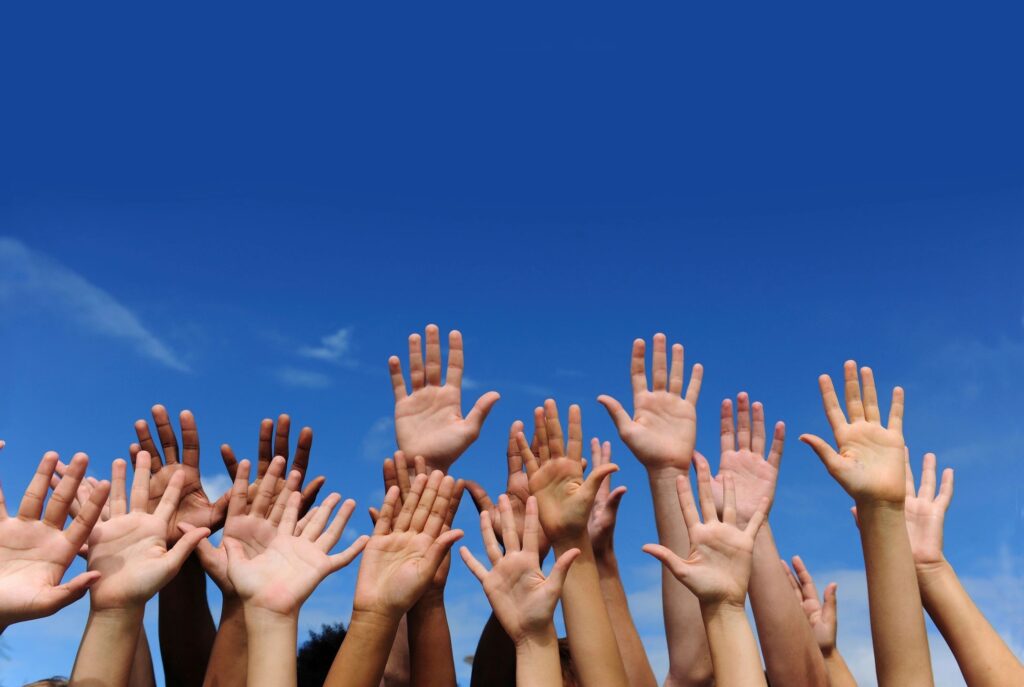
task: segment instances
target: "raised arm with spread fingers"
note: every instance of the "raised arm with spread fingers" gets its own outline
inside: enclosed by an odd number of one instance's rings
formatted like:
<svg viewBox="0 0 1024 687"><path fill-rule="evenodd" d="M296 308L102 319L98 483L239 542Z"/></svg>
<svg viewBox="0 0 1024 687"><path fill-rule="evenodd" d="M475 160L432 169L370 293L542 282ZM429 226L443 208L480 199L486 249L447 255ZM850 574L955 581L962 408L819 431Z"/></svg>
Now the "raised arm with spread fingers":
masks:
<svg viewBox="0 0 1024 687"><path fill-rule="evenodd" d="M122 460L113 461L110 491L110 519L96 524L89 536L88 565L90 572L99 573L90 593L91 611L72 674L71 684L92 687L123 687L127 685L136 649L146 602L174 577L201 539L209 535L209 528L196 528L180 537L171 550L167 549L167 531L177 509L185 479L182 473L175 474L163 487L161 497L153 511L149 513L151 477L150 454L143 450L135 456L135 472L129 500L126 490L126 463Z"/></svg>
<svg viewBox="0 0 1024 687"><path fill-rule="evenodd" d="M904 394L902 387L894 388L887 427L882 425L873 372L867 367L861 369L863 398L855 361L847 361L844 366L845 391L847 415L843 413L830 376L821 375L819 382L824 408L838 446L838 452L820 437L805 434L799 438L812 447L833 477L856 502L866 571L873 645L878 681L882 687L895 686L933 685L930 657L922 608L905 518L905 446L902 429Z"/></svg>
<svg viewBox="0 0 1024 687"><path fill-rule="evenodd" d="M23 497L17 513L13 518L8 514L3 494L0 490L0 632L15 623L48 616L80 598L99 580L100 572L93 570L83 573L65 583L61 580L92 531L106 502L110 484L100 481L75 515L71 525L65 529L68 514L88 464L88 458L83 452L75 455L44 509L44 503L58 460L58 453L48 452L43 457Z"/></svg>
<svg viewBox="0 0 1024 687"><path fill-rule="evenodd" d="M632 344L631 373L634 412L632 418L617 400L607 395L598 396L598 401L604 405L615 424L622 440L646 469L653 499L659 542L674 552L687 552L690 547L687 531L678 516L677 477L688 476L696 442L696 410L703 374L702 365L694 365L686 392L683 396L684 352L680 343L672 346L671 369L668 365L665 335L659 333L653 337L653 383L649 390L645 362L645 342L639 338ZM663 570L662 579L663 609L669 653L669 672L665 684L669 687L711 684L713 677L711 659L705 634L700 632L701 616L699 604L693 594L667 570Z"/></svg>
<svg viewBox="0 0 1024 687"><path fill-rule="evenodd" d="M332 521L331 516L342 499L338 493L330 494L311 517L300 526L301 493L288 489L287 498L274 500L270 468L261 482L258 496L247 513L250 462L242 460L237 469L222 547L226 555L226 576L242 601L249 645L247 683L251 687L284 687L297 684L296 647L298 614L302 604L322 580L350 563L366 545L368 537L360 537L342 552L331 555L356 504L351 499L344 502ZM283 469L283 458L275 459L279 470ZM237 527L231 526L234 519L240 520Z"/></svg>
<svg viewBox="0 0 1024 687"><path fill-rule="evenodd" d="M799 604L795 603L788 580L778 563L779 554L767 520L759 530L755 542L749 589L749 596L769 680L771 684L827 686L828 678L823 659ZM730 475L735 486L737 507L737 526L744 527L764 499L768 499L769 507L773 504L785 437L785 425L779 421L775 426L772 441L766 458L767 439L764 408L760 402L751 403L748 394L742 392L737 396L735 421L732 401L726 398L721 404L721 456L718 475L712 482L716 505L722 510L724 477Z"/></svg>
<svg viewBox="0 0 1024 687"><path fill-rule="evenodd" d="M690 548L688 556L684 559L663 545L645 544L644 551L659 559L672 574L698 597L713 663L715 684L719 687L747 687L766 684L753 634L746 616L745 604L755 537L768 512L769 500L765 496L742 529L738 526L736 500L732 476L727 473L723 480L723 508L720 520L712 493L710 469L705 459L696 456L698 490L703 518L702 523L693 496L689 478L681 475L677 480L678 501L689 536Z"/></svg>
<svg viewBox="0 0 1024 687"><path fill-rule="evenodd" d="M952 499L954 482L953 470L949 467L943 471L939 489L936 495L936 456L928 452L924 457L919 490L915 494L913 477L908 456L906 464L906 492L905 503L908 533L923 604L949 646L968 685L972 687L1014 684L1024 684L1024 667L976 606L943 553L943 537L944 517Z"/></svg>
<svg viewBox="0 0 1024 687"><path fill-rule="evenodd" d="M819 600L817 589L809 572L799 555L792 558L795 575L784 560L780 559L781 568L786 575L795 594L795 598L801 606L825 662L830 687L856 687L856 681L836 646L837 634L837 584L833 582L826 587L823 602Z"/></svg>
<svg viewBox="0 0 1024 687"><path fill-rule="evenodd" d="M574 665L583 687L629 685L608 612L602 596L596 562L587 527L591 511L602 481L619 468L613 464L596 465L585 480L583 473L581 412L578 406L572 405L569 410L568 441L564 440L555 402L548 398L543 407L535 409L535 424L538 436L538 454L534 455L523 433L517 435L520 451L525 461L531 494L537 498L540 522L558 557L573 548L581 551L570 571L564 588L562 605L568 642Z"/></svg>
<svg viewBox="0 0 1024 687"><path fill-rule="evenodd" d="M525 520L521 544L508 495L502 495L499 499L504 548L504 554L495 534L489 511L485 510L480 513L480 524L486 552L493 568L489 571L463 546L460 552L465 563L481 583L496 616L516 647L516 684L522 687L562 687L562 674L553 616L570 566L580 553L579 549L570 549L561 554L555 563L550 576L545 577L540 567L538 509L536 499L529 496L525 509Z"/></svg>
<svg viewBox="0 0 1024 687"><path fill-rule="evenodd" d="M435 470L429 476L417 475L406 498L399 508L399 486L389 489L378 515L373 534L366 546L361 560L354 598L352 615L345 639L328 676L325 687L375 687L379 685L400 619L416 602L432 582L452 546L462 535L461 530L443 529L456 482Z"/></svg>
<svg viewBox="0 0 1024 687"><path fill-rule="evenodd" d="M483 423L491 409L501 396L495 391L488 392L479 398L468 415L463 418L461 395L464 361L462 335L456 330L450 331L447 375L442 383L442 360L438 326L431 324L426 327L426 360L424 364L420 334L409 335L409 373L411 394L406 386L399 356L392 356L388 361L395 399L395 429L398 448L408 456L424 456L428 468L446 473L452 465L479 435Z"/></svg>
<svg viewBox="0 0 1024 687"><path fill-rule="evenodd" d="M610 484L612 477L608 476L601 482L588 523L588 530L598 568L601 589L631 687L655 687L657 682L645 649L630 612L626 594L620 575L614 544L614 532L619 505L626 491L626 486L619 486L612 490ZM611 442L602 443L594 437L591 441L591 467L595 468L611 463Z"/></svg>
<svg viewBox="0 0 1024 687"><path fill-rule="evenodd" d="M180 472L183 476L181 501L168 527L168 542L172 543L182 536L181 522L215 531L223 526L228 494L212 503L203 488L199 469L200 445L195 418L189 410L180 412L181 443L180 447L167 410L161 405L154 405L151 411L163 457L145 420L137 420L134 427L139 442L131 444L129 451L133 465L140 451L147 451L151 457L153 474L150 487L150 513L155 508L171 479ZM197 558L193 556L187 560L173 580L162 589L159 595L159 640L164 671L170 687L198 687L202 683L213 645L216 631L206 595L206 576Z"/></svg>

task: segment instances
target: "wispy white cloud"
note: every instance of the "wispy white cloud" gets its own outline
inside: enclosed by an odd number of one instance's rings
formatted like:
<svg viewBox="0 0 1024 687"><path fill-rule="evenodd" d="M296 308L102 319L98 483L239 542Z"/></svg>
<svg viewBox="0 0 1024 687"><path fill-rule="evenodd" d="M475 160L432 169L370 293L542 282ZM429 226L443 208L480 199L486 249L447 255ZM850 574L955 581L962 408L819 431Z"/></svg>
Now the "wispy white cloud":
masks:
<svg viewBox="0 0 1024 687"><path fill-rule="evenodd" d="M360 454L364 460L373 461L378 461L394 452L395 448L394 422L392 417L386 416L375 421L364 436L360 448Z"/></svg>
<svg viewBox="0 0 1024 687"><path fill-rule="evenodd" d="M305 388L324 388L330 386L331 382L330 378L326 375L319 372L305 370L288 366L277 369L275 373L278 380L286 385Z"/></svg>
<svg viewBox="0 0 1024 687"><path fill-rule="evenodd" d="M227 475L222 473L218 473L213 475L201 477L201 482L203 489L210 501L214 501L219 498L230 490L232 486L232 479Z"/></svg>
<svg viewBox="0 0 1024 687"><path fill-rule="evenodd" d="M98 334L122 340L131 345L138 353L171 369L187 372L190 368L166 345L144 326L136 315L107 291L92 283L70 268L15 239L0 236L0 261L4 266L0 273L0 302L31 303L54 311L83 327Z"/></svg>
<svg viewBox="0 0 1024 687"><path fill-rule="evenodd" d="M299 354L306 357L352 367L356 362L349 357L353 347L353 327L344 327L331 334L322 337L318 346L305 346L299 349Z"/></svg>

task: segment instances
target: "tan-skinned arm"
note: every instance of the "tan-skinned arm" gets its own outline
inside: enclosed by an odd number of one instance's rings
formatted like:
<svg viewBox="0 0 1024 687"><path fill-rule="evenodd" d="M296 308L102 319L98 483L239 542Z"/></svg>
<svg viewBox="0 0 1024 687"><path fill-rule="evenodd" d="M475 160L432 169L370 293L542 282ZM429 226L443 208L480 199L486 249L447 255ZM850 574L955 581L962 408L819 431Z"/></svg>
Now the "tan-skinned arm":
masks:
<svg viewBox="0 0 1024 687"><path fill-rule="evenodd" d="M353 605L353 612L346 637L325 682L325 687L378 687L400 620L426 591L453 544L463 535L460 530L442 531L455 486L454 480L435 470L429 478L421 474L416 476L408 495L398 511L399 487L389 489L361 561Z"/></svg>
<svg viewBox="0 0 1024 687"><path fill-rule="evenodd" d="M677 482L678 501L692 546L685 560L662 545L644 545L643 550L660 560L699 600L714 667L715 684L719 687L745 687L766 684L753 633L747 620L744 606L751 569L751 559L757 530L765 520L769 504L765 497L742 529L737 526L737 509L734 486L730 474L723 475L723 511L719 520L712 492L710 469L706 460L698 455L695 460L703 523L697 510L689 480L681 476Z"/></svg>
<svg viewBox="0 0 1024 687"><path fill-rule="evenodd" d="M943 536L944 518L953 494L954 476L952 469L944 469L938 495L936 495L936 456L929 453L924 455L919 492L915 493L913 476L908 458L906 466L906 493L905 504L909 537L923 605L948 644L968 685L979 687L1024 683L1024 667L976 606L943 553Z"/></svg>
<svg viewBox="0 0 1024 687"><path fill-rule="evenodd" d="M627 487L621 486L612 490L610 484L611 477L607 477L601 483L588 523L588 529L597 565L601 589L630 685L634 687L656 687L657 681L629 609L627 597L620 575L614 545L614 532L619 505ZM591 442L591 466L596 467L611 463L611 442L602 443L595 437Z"/></svg>
<svg viewBox="0 0 1024 687"><path fill-rule="evenodd" d="M800 439L813 448L830 473L856 502L866 571L873 645L878 682L882 687L895 686L933 685L930 657L921 602L907 528L904 506L905 490L905 445L902 430L904 391L899 387L894 388L887 428L882 425L873 373L867 366L861 369L863 399L855 361L848 361L843 365L847 414L843 413L831 380L826 374L818 378L824 407L839 448L838 453L820 437L804 434Z"/></svg>
<svg viewBox="0 0 1024 687"><path fill-rule="evenodd" d="M130 672L129 687L155 687L155 677L150 648L144 626L140 629L138 642Z"/></svg>
<svg viewBox="0 0 1024 687"><path fill-rule="evenodd" d="M583 687L628 685L628 679L619 653L607 608L603 600L596 561L587 530L589 516L601 482L619 468L611 464L596 466L587 478L583 478L581 413L578 406L572 405L569 410L568 441L564 441L555 401L549 399L534 414L536 430L539 440L539 455L534 455L524 435L520 432L516 437L527 468L530 491L537 500L542 528L558 558L575 549L581 551L568 574L562 595L562 606L570 652Z"/></svg>
<svg viewBox="0 0 1024 687"><path fill-rule="evenodd" d="M684 351L680 344L672 345L672 366L668 367L665 335L660 333L653 337L652 384L649 390L645 362L645 343L641 338L633 342L631 365L634 413L632 418L617 400L607 395L598 396L598 401L605 406L623 441L647 471L652 497L659 542L670 550L682 553L690 550L688 534L678 515L677 478L683 476L688 477L696 440L696 409L703 373L701 364L694 365L689 384L683 397ZM713 672L706 634L699 631L702 615L696 597L669 572L662 569L662 598L669 657L669 673L665 681L666 687L686 687L713 684Z"/></svg>
<svg viewBox="0 0 1024 687"><path fill-rule="evenodd" d="M749 589L749 596L770 684L827 686L827 673L823 658L801 608L794 598L790 584L779 562L779 555L770 526L767 521L759 530L755 540ZM721 403L720 432L721 456L718 475L712 483L717 508L722 509L722 477L728 473L736 486L737 524L743 528L764 498L773 504L785 440L785 424L779 421L775 426L770 448L768 448L764 407L759 401L752 404L746 391L737 394L735 420L732 400L726 399Z"/></svg>

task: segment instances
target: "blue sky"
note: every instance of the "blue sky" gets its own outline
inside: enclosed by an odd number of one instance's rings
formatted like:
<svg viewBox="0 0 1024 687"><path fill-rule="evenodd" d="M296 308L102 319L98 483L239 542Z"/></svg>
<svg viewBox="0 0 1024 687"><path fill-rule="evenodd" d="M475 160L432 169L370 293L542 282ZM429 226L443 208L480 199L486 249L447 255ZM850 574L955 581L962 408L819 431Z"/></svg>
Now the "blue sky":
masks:
<svg viewBox="0 0 1024 687"><path fill-rule="evenodd" d="M613 440L619 482L629 486L616 540L635 614L659 673L665 668L656 567L638 548L655 537L643 475L594 399L601 392L629 401L628 361L631 339L663 330L706 367L697 447L716 462L718 402L745 389L791 430L772 522L784 554L801 553L817 577L840 580L840 645L866 685L872 681L860 552L846 497L796 435L827 432L814 379L852 357L875 368L880 384L907 387L907 435L916 463L927 449L957 469L956 495L947 528L947 553L1018 653L1024 645L1024 545L1020 408L1024 375L1024 109L1017 84L1019 8L829 9L809 4L784 8L588 9L392 8L382 11L313 7L177 10L65 7L40 16L7 14L0 49L7 64L4 159L0 174L0 301L3 314L0 475L9 501L19 493L44 450L87 451L101 477L132 440L132 424L155 402L196 412L205 474L223 485L220 442L252 456L259 419L284 412L316 432L311 468L363 508L380 498L379 461L393 447L386 356L405 351L405 336L431 322L463 330L467 353L467 404L491 388L503 394L480 439L457 464L457 473L500 488L507 427L548 396L582 405L585 432ZM0 674L5 685L69 670L86 611L82 603L47 621L8 629ZM479 585L458 565L448 591L458 657L472 653L482 617ZM348 617L354 568L327 580L303 611L303 627ZM940 684L960 684L940 639L932 642ZM469 503L459 516L471 548L481 547ZM307 353L341 331L329 357Z"/></svg>

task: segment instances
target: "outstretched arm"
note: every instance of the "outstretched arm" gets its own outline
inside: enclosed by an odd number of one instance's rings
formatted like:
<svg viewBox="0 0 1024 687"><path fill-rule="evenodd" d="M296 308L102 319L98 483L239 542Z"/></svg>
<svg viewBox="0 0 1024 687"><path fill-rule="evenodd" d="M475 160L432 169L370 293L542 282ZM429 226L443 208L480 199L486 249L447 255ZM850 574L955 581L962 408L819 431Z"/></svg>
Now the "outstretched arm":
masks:
<svg viewBox="0 0 1024 687"><path fill-rule="evenodd" d="M872 371L866 367L861 369L863 399L855 361L846 361L844 371L847 415L843 414L831 380L826 374L818 378L825 410L839 449L838 453L820 437L804 434L800 439L813 448L830 473L856 502L866 571L873 646L879 685L933 685L930 657L920 597L905 517L905 446L902 431L904 391L898 386L893 391L888 427L883 426Z"/></svg>
<svg viewBox="0 0 1024 687"><path fill-rule="evenodd" d="M678 498L691 543L688 557L684 559L662 545L645 545L644 551L658 558L699 600L714 667L715 684L721 687L745 687L766 684L753 634L746 616L745 603L755 537L768 511L768 499L764 498L743 529L737 527L737 506L731 474L723 477L723 505L721 521L718 516L711 488L710 467L702 457L696 457L698 490L704 522L700 520L688 478L680 477L677 482Z"/></svg>
<svg viewBox="0 0 1024 687"><path fill-rule="evenodd" d="M630 612L626 595L620 575L614 548L614 531L619 504L627 489L623 485L611 491L610 476L602 481L588 523L588 530L596 559L602 595L606 604L620 654L631 686L636 687L655 687L657 682L644 647ZM595 437L591 442L591 468L611 463L611 442L602 443Z"/></svg>
<svg viewBox="0 0 1024 687"><path fill-rule="evenodd" d="M580 681L584 687L629 685L625 669L619 653L607 608L602 596L596 562L587 528L590 513L601 482L618 468L610 464L595 467L585 481L583 477L581 413L577 405L570 406L568 440L564 442L555 402L548 398L543 409L535 409L535 421L540 437L540 455L535 457L521 432L517 438L527 469L530 490L538 502L541 524L558 557L577 549L580 553L568 575L563 594L563 611L570 650Z"/></svg>
<svg viewBox="0 0 1024 687"><path fill-rule="evenodd" d="M645 364L645 341L639 338L633 342L631 365L634 410L632 418L617 400L607 395L598 396L598 400L608 411L623 441L646 469L651 490L659 542L673 552L686 552L690 547L687 531L679 519L676 483L679 476L688 477L696 440L696 407L704 371L701 365L694 365L685 396L683 396L684 351L680 344L673 344L671 370L668 366L665 335L658 333L653 338L653 384L649 391ZM714 678L706 634L701 631L701 608L693 594L668 571L663 569L662 578L663 609L669 653L669 674L665 682L668 687L711 684Z"/></svg>
<svg viewBox="0 0 1024 687"><path fill-rule="evenodd" d="M949 646L967 683L973 687L1024 683L1024 667L976 606L943 553L943 535L944 517L953 495L954 477L952 469L943 470L940 489L936 496L936 456L929 452L924 457L919 491L915 494L913 477L908 457L906 468L906 511L908 532L923 604Z"/></svg>
<svg viewBox="0 0 1024 687"><path fill-rule="evenodd" d="M769 522L765 522L755 538L749 594L769 681L773 684L827 685L827 674L822 656L779 561L779 556ZM766 459L767 438L764 408L761 403L751 403L747 394L742 392L737 397L735 422L732 402L727 398L721 404L721 458L718 475L712 483L718 508L722 508L722 477L728 473L736 486L737 522L740 527L745 526L764 498L773 503L785 438L785 425L780 422L776 424L771 445Z"/></svg>

